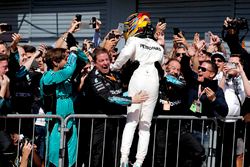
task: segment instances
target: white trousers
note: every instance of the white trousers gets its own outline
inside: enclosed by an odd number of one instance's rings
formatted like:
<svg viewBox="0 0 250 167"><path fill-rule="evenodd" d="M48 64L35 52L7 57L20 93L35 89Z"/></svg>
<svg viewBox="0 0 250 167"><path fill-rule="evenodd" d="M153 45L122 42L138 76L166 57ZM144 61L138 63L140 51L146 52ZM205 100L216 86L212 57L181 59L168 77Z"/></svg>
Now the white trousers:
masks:
<svg viewBox="0 0 250 167"><path fill-rule="evenodd" d="M129 84L128 91L129 96L134 96L138 92L142 90L147 92L149 96L148 100L141 104L133 104L127 108L127 121L123 132L121 150L121 162L129 160L128 158L133 140L135 129L139 123L139 138L137 148L136 163L142 164L144 160L147 153L148 149L150 134L150 130L151 122L153 115L154 109L157 101L159 88L159 79L157 70L155 67L151 68L147 67L143 68L142 67L137 69L132 76Z"/></svg>

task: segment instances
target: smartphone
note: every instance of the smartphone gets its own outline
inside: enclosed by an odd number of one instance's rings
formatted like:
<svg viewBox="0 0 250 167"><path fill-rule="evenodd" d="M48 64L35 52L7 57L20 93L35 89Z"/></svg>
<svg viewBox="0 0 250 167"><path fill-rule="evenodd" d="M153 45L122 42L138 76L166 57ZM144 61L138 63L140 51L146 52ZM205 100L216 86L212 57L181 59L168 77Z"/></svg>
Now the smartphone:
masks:
<svg viewBox="0 0 250 167"><path fill-rule="evenodd" d="M180 32L180 29L175 27L173 29L174 35L178 35L179 37L178 33Z"/></svg>
<svg viewBox="0 0 250 167"><path fill-rule="evenodd" d="M237 68L236 63L229 62L225 65L230 69L236 69Z"/></svg>
<svg viewBox="0 0 250 167"><path fill-rule="evenodd" d="M82 16L83 15L77 14L74 16L76 17L76 21L79 22L81 21L82 17ZM80 25L76 26L76 29L80 28L79 27L79 26Z"/></svg>
<svg viewBox="0 0 250 167"><path fill-rule="evenodd" d="M92 28L96 28L96 17L92 17Z"/></svg>
<svg viewBox="0 0 250 167"><path fill-rule="evenodd" d="M209 32L205 32L204 34L204 38L206 45L206 47L208 47L210 42L210 33Z"/></svg>
<svg viewBox="0 0 250 167"><path fill-rule="evenodd" d="M76 21L80 22L82 18L82 15L78 14L76 14L75 17L76 17Z"/></svg>
<svg viewBox="0 0 250 167"><path fill-rule="evenodd" d="M165 18L161 17L161 19L160 17L158 21L162 23L165 23L166 22Z"/></svg>

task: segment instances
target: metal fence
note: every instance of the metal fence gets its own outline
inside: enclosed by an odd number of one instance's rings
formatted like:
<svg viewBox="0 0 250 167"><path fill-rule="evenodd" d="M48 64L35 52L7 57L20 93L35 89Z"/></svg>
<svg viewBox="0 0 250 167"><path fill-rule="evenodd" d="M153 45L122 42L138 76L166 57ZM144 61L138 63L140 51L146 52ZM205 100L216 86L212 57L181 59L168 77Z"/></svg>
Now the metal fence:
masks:
<svg viewBox="0 0 250 167"><path fill-rule="evenodd" d="M243 124L242 128L239 130L238 123L243 117L234 117L226 118L231 122L225 122L214 118L185 116L157 116L152 119L150 142L147 156L142 167L167 167L172 165L177 167L182 166L184 161L191 157L187 153L192 152L192 147L186 147L184 139L191 136L201 144L205 149L206 158L204 158L203 167L224 167L225 158L228 161L227 167L233 167L239 153L241 154L242 160L242 166L247 166L249 162L245 155L247 144L247 124ZM0 117L1 129L8 129L8 120L14 119L18 121L18 133L21 134L24 125L31 122L25 119L31 119L34 125L35 119L40 118L46 118L46 120L55 120L59 121L60 126L59 130L60 134L59 167L65 166L65 160L67 160L67 150L66 146L68 129L65 127L71 119L76 123L77 127L78 145L75 153L77 158L76 162L73 166L79 167L86 166L84 167L101 166L101 167L110 166L119 167L120 155L120 147L122 134L126 119L125 115L110 116L104 115L80 114L70 115L65 118L55 115L43 115L11 114L9 115ZM130 159L133 163L137 145L136 147L137 134L135 133L134 142L131 148ZM32 144L35 144L35 127L32 126ZM17 152L16 156L19 157L20 147L18 141L17 148ZM46 149L45 154L45 161L47 162L48 152ZM35 150L32 150L31 161L34 157L33 154ZM15 163L16 167L19 164L17 159ZM34 166L32 160L29 166ZM46 126L48 133L50 128ZM48 138L49 133L45 136ZM48 142L45 143L47 148ZM45 167L49 165L45 163ZM240 136L238 132L240 131Z"/></svg>

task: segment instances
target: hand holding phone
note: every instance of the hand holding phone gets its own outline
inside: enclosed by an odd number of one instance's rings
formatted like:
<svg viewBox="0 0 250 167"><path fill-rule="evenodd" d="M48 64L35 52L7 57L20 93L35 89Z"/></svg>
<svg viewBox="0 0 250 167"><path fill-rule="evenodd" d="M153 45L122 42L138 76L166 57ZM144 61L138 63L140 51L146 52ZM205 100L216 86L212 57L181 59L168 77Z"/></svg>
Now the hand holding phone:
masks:
<svg viewBox="0 0 250 167"><path fill-rule="evenodd" d="M75 15L76 19L77 22L81 22L82 15L78 14ZM76 28L77 30L79 27L79 25L77 25Z"/></svg>
<svg viewBox="0 0 250 167"><path fill-rule="evenodd" d="M210 42L210 32L205 32L204 35L206 46L207 48L209 46Z"/></svg>

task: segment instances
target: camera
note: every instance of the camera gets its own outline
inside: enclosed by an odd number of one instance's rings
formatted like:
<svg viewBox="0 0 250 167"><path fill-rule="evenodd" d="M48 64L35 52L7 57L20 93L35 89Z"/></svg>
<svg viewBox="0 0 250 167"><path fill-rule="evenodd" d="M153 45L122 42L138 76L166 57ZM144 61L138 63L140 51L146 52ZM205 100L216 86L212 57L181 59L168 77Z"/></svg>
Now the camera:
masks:
<svg viewBox="0 0 250 167"><path fill-rule="evenodd" d="M225 26L224 25L224 29L234 29L241 30L248 29L248 23L246 18L231 18L227 21L228 25L227 27Z"/></svg>

